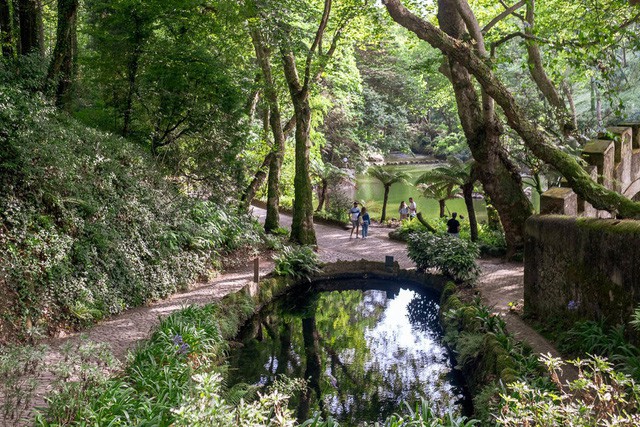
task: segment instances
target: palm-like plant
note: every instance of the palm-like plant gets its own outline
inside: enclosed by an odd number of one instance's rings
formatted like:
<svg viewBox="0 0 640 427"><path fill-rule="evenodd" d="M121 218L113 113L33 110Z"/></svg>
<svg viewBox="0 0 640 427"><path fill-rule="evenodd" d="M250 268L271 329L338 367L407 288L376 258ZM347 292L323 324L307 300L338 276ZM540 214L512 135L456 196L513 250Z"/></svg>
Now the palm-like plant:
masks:
<svg viewBox="0 0 640 427"><path fill-rule="evenodd" d="M382 214L380 220L382 223L386 218L386 210L389 192L392 185L396 183L408 183L409 175L404 172L395 170L388 170L381 166L372 166L368 171L369 175L381 182L384 188L384 193L382 210Z"/></svg>
<svg viewBox="0 0 640 427"><path fill-rule="evenodd" d="M311 174L320 184L319 202L315 212L321 211L325 202L327 190L330 184L334 183L347 176L347 172L339 168L328 162L324 163L320 161L315 160L311 162Z"/></svg>
<svg viewBox="0 0 640 427"><path fill-rule="evenodd" d="M425 198L428 198L438 200L439 206L439 213L441 218L446 216L445 210L446 206L446 201L455 198L460 193L461 189L457 186L449 184L444 184L437 182L433 182L428 184L424 183L417 184L417 187Z"/></svg>
<svg viewBox="0 0 640 427"><path fill-rule="evenodd" d="M461 190L465 201L471 232L471 240L476 241L478 235L475 211L473 204L473 191L475 179L473 172L473 162L464 163L454 158L447 166L441 166L427 171L417 179L416 185L422 184L427 186L429 192L434 192L438 191L442 195L447 193L446 189L450 192ZM425 193L425 197L429 197L438 199L440 204L440 215L444 217L444 203L446 199L442 199Z"/></svg>

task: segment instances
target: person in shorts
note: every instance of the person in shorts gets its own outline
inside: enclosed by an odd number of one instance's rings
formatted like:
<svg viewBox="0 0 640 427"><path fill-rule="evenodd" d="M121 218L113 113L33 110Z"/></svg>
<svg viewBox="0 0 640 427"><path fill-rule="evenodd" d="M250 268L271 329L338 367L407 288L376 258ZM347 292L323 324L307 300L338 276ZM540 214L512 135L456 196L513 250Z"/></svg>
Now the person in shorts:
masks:
<svg viewBox="0 0 640 427"><path fill-rule="evenodd" d="M351 235L350 233L350 237L351 239L355 230L356 238L359 238L359 223L361 210L358 207L358 202L354 201L353 206L349 211L350 219L352 224Z"/></svg>

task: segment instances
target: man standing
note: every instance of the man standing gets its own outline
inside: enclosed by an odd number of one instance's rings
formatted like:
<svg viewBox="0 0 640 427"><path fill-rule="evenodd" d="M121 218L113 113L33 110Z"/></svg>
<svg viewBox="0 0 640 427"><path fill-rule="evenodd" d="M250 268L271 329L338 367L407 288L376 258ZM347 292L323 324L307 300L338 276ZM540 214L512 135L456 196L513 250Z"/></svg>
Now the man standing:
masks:
<svg viewBox="0 0 640 427"><path fill-rule="evenodd" d="M355 230L356 238L356 239L360 237L358 236L359 228L359 222L360 210L358 207L358 202L354 201L353 206L349 211L351 221L352 225L352 231L351 229L350 240L352 237Z"/></svg>
<svg viewBox="0 0 640 427"><path fill-rule="evenodd" d="M417 205L411 196L409 199L409 203L408 207L409 211L409 218L412 219L416 217L417 213Z"/></svg>
<svg viewBox="0 0 640 427"><path fill-rule="evenodd" d="M447 232L451 235L455 237L459 237L460 226L460 222L456 219L458 213L454 212L452 213L452 217L447 223ZM462 215L460 218L463 219Z"/></svg>

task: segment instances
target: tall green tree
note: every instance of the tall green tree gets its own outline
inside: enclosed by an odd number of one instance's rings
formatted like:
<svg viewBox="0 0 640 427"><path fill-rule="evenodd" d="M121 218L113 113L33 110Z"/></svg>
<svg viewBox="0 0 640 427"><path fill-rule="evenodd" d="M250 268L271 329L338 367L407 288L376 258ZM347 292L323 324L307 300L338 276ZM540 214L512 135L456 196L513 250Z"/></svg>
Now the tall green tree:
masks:
<svg viewBox="0 0 640 427"><path fill-rule="evenodd" d="M56 40L47 76L47 81L51 84L55 85L55 92L56 102L59 106L68 107L70 103L70 92L75 77L77 50L77 17L79 4L79 0L58 0L57 11L58 16L57 21Z"/></svg>
<svg viewBox="0 0 640 427"><path fill-rule="evenodd" d="M381 166L373 166L368 170L368 174L379 181L380 181L384 188L383 204L381 217L379 221L383 222L386 218L386 209L391 186L396 183L408 183L409 175L404 172L397 170L388 169Z"/></svg>

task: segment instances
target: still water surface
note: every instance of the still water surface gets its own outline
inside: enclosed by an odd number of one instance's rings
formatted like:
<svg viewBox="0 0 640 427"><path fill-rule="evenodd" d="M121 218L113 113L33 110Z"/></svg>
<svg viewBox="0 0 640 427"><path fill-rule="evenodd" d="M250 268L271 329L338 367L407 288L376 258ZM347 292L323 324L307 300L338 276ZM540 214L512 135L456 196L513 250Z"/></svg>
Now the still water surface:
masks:
<svg viewBox="0 0 640 427"><path fill-rule="evenodd" d="M230 385L241 383L268 385L279 375L309 379L309 393L293 397L291 404L300 420L306 419L318 411L334 417L344 426L357 426L364 422L379 421L402 409L403 402L417 402L422 397L427 397L438 412L461 411L465 400L460 381L452 367L449 353L442 343L438 315L437 295L411 290L407 285L383 290L358 290L307 294L302 297L288 297L266 309L243 329L241 346L230 354Z"/></svg>

